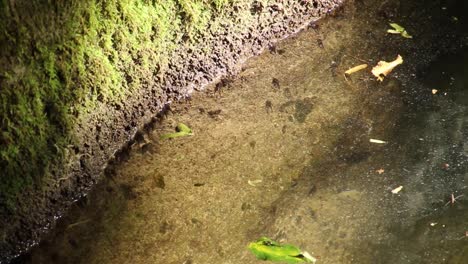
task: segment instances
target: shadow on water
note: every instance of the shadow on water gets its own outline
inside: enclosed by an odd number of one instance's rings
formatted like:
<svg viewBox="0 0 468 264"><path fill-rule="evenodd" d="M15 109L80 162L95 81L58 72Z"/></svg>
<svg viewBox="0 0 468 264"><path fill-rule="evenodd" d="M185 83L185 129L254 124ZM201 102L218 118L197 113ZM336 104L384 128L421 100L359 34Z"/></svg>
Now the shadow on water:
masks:
<svg viewBox="0 0 468 264"><path fill-rule="evenodd" d="M245 248L248 242L265 235L279 241L296 244L318 257L321 263L468 263L468 139L468 50L459 50L466 42L466 3L462 1L361 1L349 1L344 9L300 34L279 44L276 52L266 53L248 63L236 79L223 87L210 88L205 93L195 95L189 105L174 105L160 124L134 144L132 151L89 196L78 202L44 242L13 263L260 263ZM381 83L365 72L357 73L345 81L342 74L346 69L365 62L372 66L382 59L390 61L400 52L406 61ZM159 136L171 130L180 121L194 128L195 136L160 142ZM389 21L402 23L415 38L410 40L385 33ZM370 138L385 140L388 144L371 144ZM397 186L404 186L398 194L391 193Z"/></svg>
<svg viewBox="0 0 468 264"><path fill-rule="evenodd" d="M422 89L431 99L414 98L419 103L410 107L408 112L403 114L402 123L397 131L399 138L398 144L405 146L402 151L406 160L402 164L406 165L407 186L417 191L408 194L403 208L409 215L400 217L393 225L391 230L397 235L397 239L393 243L384 245L379 252L387 252L381 259L388 259L388 263L394 262L403 263L428 263L430 259L434 263L464 263L468 261L467 233L468 205L467 201L468 191L468 96L468 50L464 49L454 54L444 55L430 65L421 77ZM398 254L392 256L384 249L392 248L397 249Z"/></svg>
<svg viewBox="0 0 468 264"><path fill-rule="evenodd" d="M464 49L452 55L444 55L430 65L421 77L422 89L426 94L430 94L430 100L415 98L419 101L417 106L409 108L409 112L403 114L403 118L398 130L399 144L407 147L403 148L405 171L408 178L404 185L416 191L407 194L406 200L402 208L409 215L402 215L393 224L391 230L396 236L395 241L383 245L378 252L385 252L381 259L388 259L387 263L466 263L468 259L468 227L468 140L468 50ZM399 254L390 254L395 251ZM389 252L388 248L394 248Z"/></svg>

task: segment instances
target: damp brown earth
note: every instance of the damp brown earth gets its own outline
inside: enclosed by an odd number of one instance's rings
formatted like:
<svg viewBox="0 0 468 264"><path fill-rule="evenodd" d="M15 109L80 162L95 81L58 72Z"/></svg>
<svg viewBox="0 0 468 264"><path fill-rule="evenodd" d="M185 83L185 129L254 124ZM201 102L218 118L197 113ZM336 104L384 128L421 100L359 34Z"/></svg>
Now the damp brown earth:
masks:
<svg viewBox="0 0 468 264"><path fill-rule="evenodd" d="M246 248L247 244L262 236L297 245L318 258L320 263L465 263L468 258L466 238L468 210L466 206L468 166L464 138L468 131L463 73L458 69L467 63L462 55L447 56L466 44L463 26L464 20L451 5L437 2L413 1L351 1L340 12L247 62L240 74L195 94L185 103L173 104L150 130L135 141L121 161L110 168L106 178L87 196L76 203L46 239L29 253L15 261L22 263L261 263ZM344 71L364 62L372 67L380 60L392 61L400 53L405 61L381 83L367 69L345 79ZM194 135L170 140L159 140L162 134L173 132L179 122L193 128ZM396 21L407 28L413 39L387 34L389 20ZM371 144L370 139L384 140L386 144ZM397 186L404 186L400 193L391 193ZM459 198L452 202L451 194Z"/></svg>

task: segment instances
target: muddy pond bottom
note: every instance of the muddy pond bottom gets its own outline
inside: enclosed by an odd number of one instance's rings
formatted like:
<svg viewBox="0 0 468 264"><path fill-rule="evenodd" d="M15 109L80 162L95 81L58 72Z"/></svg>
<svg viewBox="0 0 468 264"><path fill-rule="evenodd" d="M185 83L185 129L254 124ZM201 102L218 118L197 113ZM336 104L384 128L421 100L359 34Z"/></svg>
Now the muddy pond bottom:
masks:
<svg viewBox="0 0 468 264"><path fill-rule="evenodd" d="M172 105L153 130L139 138L128 154L90 194L76 203L47 239L29 253L17 259L15 263L165 263L176 264L263 263L248 251L247 244L263 236L298 246L317 258L320 263L468 263L468 53L462 49L464 20L457 1L368 1L349 2L342 10L247 63L239 75L205 91L196 93L188 102ZM398 67L380 83L369 71L380 60L393 61L399 53L404 57L404 64ZM178 123L184 123L194 130L192 136L160 140L161 135L172 132ZM413 40L386 33L389 21L397 21L413 35ZM344 71L362 63L370 64L368 68L345 78ZM372 143L371 139L381 140L383 144Z"/></svg>

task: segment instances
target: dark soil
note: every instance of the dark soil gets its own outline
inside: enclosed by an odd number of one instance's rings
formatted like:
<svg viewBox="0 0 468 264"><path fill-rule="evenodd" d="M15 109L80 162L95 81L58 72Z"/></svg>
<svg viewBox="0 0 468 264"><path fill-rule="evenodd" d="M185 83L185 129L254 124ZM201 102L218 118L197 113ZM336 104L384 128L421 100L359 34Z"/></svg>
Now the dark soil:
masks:
<svg viewBox="0 0 468 264"><path fill-rule="evenodd" d="M238 32L232 30L236 17L235 10L231 15L232 21L226 21L226 27L208 32L197 45L182 45L171 60L168 68L163 76L159 76L133 94L122 105L99 105L76 123L75 132L78 137L78 144L70 147L69 151L75 154L69 165L69 170L62 173L63 177L56 181L45 185L41 191L32 191L25 193L14 215L1 215L0 222L3 231L0 235L0 263L6 262L37 243L55 225L55 221L63 215L74 201L85 195L105 171L112 173L112 165L107 164L126 157L125 152L128 147L142 138L140 133L150 124L158 119L157 114L166 109L171 102L179 100L190 100L190 94L195 90L201 89L209 83L219 81L218 91L229 81L223 77L235 74L241 70L242 63L248 58L260 53L263 49L268 48L273 52L279 53L283 51L275 49L275 42L290 35L307 26L326 14L330 14L344 1L338 0L284 0L267 6L256 0L250 10L256 17L248 31ZM298 111L295 115L300 122L313 105L313 101L294 102ZM164 180L160 179L157 184L164 189ZM272 86L279 87L279 83L273 79ZM218 114L212 112L213 118ZM132 195L129 189L128 196Z"/></svg>

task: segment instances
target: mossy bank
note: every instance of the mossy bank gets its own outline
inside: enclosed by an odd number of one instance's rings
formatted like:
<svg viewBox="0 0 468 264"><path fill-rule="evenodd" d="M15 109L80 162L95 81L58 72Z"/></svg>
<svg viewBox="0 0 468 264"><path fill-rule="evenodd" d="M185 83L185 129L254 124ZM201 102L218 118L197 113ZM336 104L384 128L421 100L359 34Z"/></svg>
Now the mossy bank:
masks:
<svg viewBox="0 0 468 264"><path fill-rule="evenodd" d="M50 1L13 1L1 0L0 5L0 101L0 123L2 129L0 135L0 261L9 259L36 242L65 210L70 203L85 193L99 178L108 164L125 145L169 103L189 96L192 91L220 78L238 72L243 61L336 8L343 0L263 0L162 0Z"/></svg>

